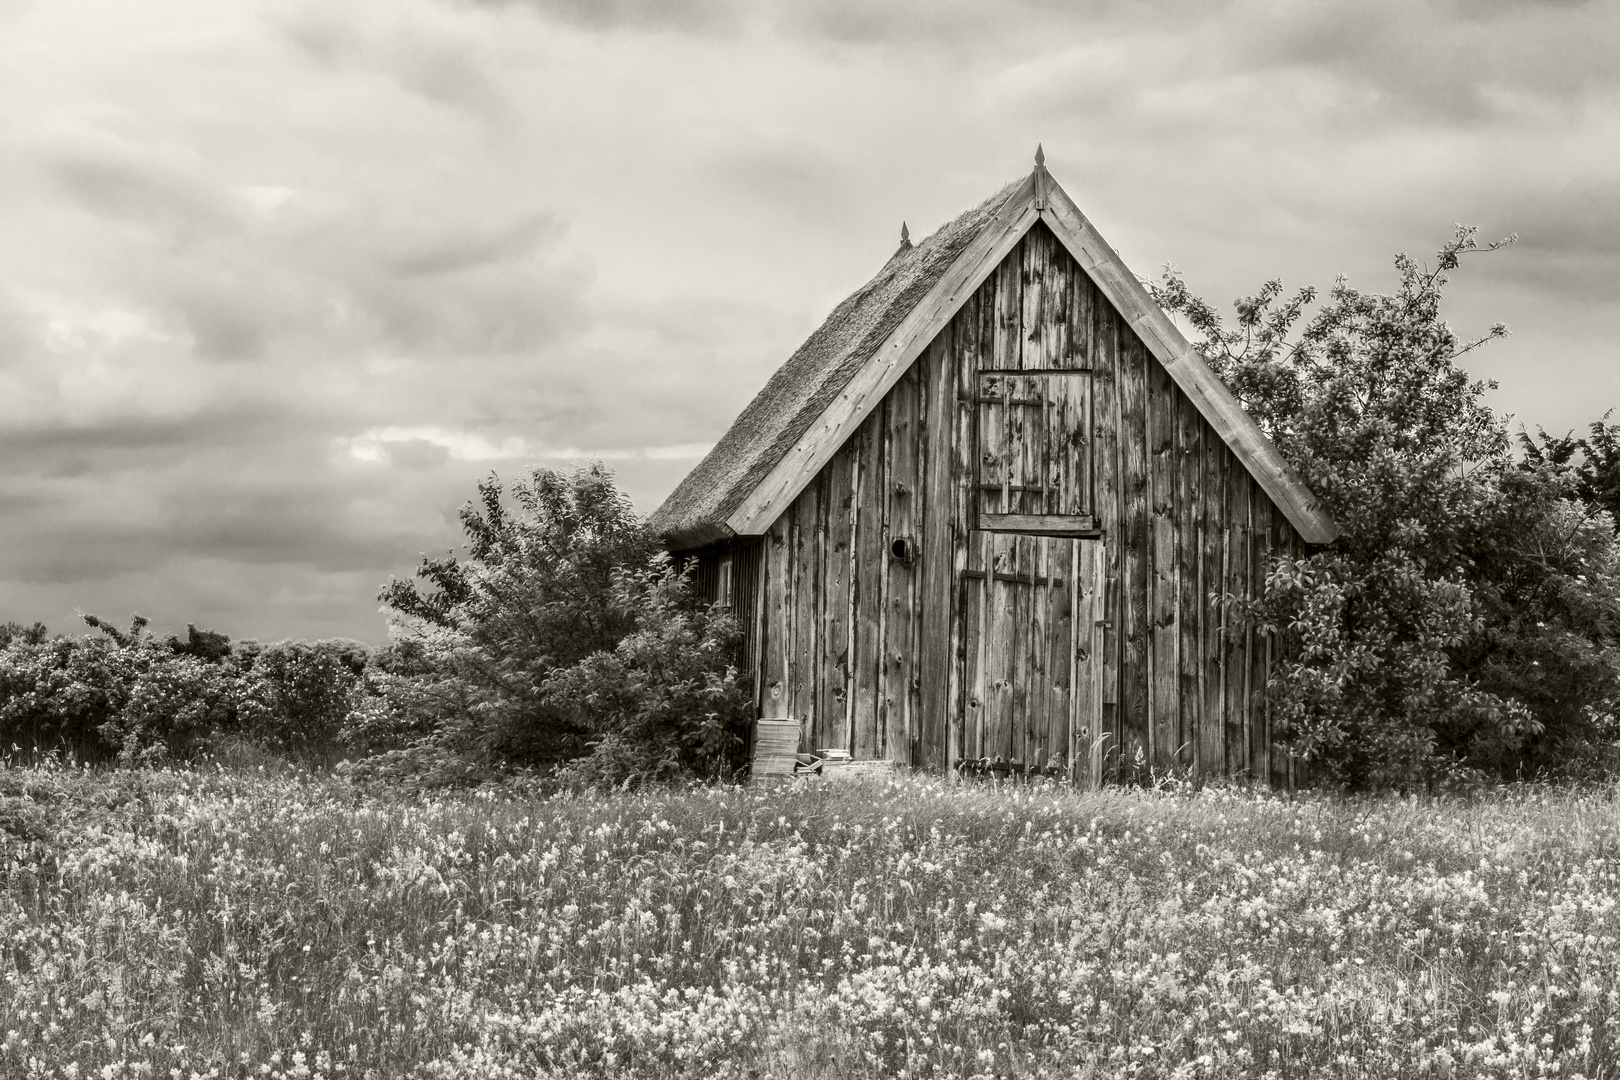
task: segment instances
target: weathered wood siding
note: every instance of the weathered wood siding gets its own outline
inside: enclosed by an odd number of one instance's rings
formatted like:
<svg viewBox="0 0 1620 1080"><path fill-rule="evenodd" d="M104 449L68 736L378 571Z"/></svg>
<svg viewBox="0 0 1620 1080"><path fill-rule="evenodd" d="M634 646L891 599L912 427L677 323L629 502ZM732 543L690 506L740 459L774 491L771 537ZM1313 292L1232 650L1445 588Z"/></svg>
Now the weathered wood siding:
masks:
<svg viewBox="0 0 1620 1080"><path fill-rule="evenodd" d="M943 768L964 757L999 756L1037 764L1088 759L1091 742L1102 738L1103 777L1118 778L1151 770L1289 780L1287 756L1272 750L1265 685L1275 643L1237 627L1219 596L1249 597L1262 587L1272 553L1304 551L1297 533L1057 239L1039 223L983 284L762 540L754 617L761 716L800 718L803 749L845 747L855 755ZM1086 515L1091 529L1050 536L1009 533L998 514ZM1072 588L1093 555L1101 562L1099 602ZM1046 376L987 376L987 372L1047 372ZM1094 680L1082 670L1100 650Z"/></svg>

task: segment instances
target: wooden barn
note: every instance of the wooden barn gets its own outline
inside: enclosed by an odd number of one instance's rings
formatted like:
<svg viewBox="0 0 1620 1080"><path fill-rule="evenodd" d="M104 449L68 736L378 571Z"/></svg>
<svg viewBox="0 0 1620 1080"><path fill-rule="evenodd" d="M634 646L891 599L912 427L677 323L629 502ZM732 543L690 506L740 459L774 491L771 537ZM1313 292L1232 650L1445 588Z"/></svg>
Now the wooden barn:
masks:
<svg viewBox="0 0 1620 1080"><path fill-rule="evenodd" d="M1291 762L1271 745L1266 683L1277 643L1234 625L1218 595L1253 596L1262 586L1269 556L1332 541L1338 530L1273 446L1046 169L1038 152L1034 170L913 246L907 239L873 279L845 300L777 372L651 519L672 550L695 563L700 587L742 618L761 719L797 721L802 751L841 747L853 757L941 769L995 759L1092 784L1145 769L1289 782Z"/></svg>

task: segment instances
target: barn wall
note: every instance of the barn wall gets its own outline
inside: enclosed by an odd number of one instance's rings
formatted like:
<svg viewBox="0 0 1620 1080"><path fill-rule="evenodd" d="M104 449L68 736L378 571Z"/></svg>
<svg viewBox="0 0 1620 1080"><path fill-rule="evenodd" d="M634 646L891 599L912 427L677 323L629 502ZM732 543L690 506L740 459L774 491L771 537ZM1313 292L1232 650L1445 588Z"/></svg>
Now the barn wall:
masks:
<svg viewBox="0 0 1620 1080"><path fill-rule="evenodd" d="M1236 631L1215 595L1250 597L1261 588L1270 553L1304 551L1298 535L1102 294L1043 225L1036 226L979 289L764 538L757 596L760 715L801 719L803 750L839 745L856 755L940 767L987 752L1051 753L1057 734L1037 748L1042 721L1029 706L1001 727L974 712L988 700L966 649L968 621L984 613L1001 565L1060 566L1075 542L977 532L976 402L982 370L1089 370L1091 497L1098 530L1105 541L1101 691L1108 775L1118 776L1139 768L1288 779L1285 755L1271 753L1265 683L1274 645L1264 635ZM1032 609L1011 615L1032 625L1057 613ZM1029 733L1021 743L1002 738L1012 728Z"/></svg>

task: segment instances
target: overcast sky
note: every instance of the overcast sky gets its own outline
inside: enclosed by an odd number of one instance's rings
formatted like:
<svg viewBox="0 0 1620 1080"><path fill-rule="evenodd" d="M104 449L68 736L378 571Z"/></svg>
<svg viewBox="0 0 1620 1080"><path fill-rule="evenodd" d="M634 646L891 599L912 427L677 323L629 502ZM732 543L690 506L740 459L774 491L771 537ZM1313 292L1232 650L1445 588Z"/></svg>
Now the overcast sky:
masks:
<svg viewBox="0 0 1620 1080"><path fill-rule="evenodd" d="M1196 290L1223 303L1267 278L1388 288L1395 251L1430 252L1459 221L1523 239L1508 251L1466 263L1451 289L1451 319L1465 333L1504 320L1514 337L1479 354L1472 370L1502 382L1494 403L1528 425L1567 430L1620 403L1620 62L1620 24L1611 5L1468 0L1379 3L965 3L901 0L761 4L727 0L318 0L0 0L0 615L77 633L75 608L122 620L137 609L167 632L192 622L240 637L386 636L377 588L458 539L454 515L481 477L602 457L649 513L800 340L893 252L903 218L919 237L1028 169L1038 140L1054 173L1139 274L1178 265Z"/></svg>

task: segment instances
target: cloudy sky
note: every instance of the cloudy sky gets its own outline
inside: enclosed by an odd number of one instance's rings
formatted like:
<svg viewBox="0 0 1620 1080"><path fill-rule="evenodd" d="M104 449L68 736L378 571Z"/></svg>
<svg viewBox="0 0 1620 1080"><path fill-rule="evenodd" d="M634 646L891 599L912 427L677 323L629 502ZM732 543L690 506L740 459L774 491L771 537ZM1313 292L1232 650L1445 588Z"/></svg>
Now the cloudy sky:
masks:
<svg viewBox="0 0 1620 1080"><path fill-rule="evenodd" d="M1527 425L1567 430L1620 403L1620 22L1607 4L1456 0L1340 3L1068 2L621 0L287 0L0 0L0 616L74 630L76 608L121 619L138 609L165 631L193 622L241 637L386 636L375 596L381 582L456 542L455 512L482 476L602 457L648 513L825 312L887 259L904 219L919 236L1026 170L1039 140L1055 174L1139 274L1175 263L1199 292L1225 301L1265 279L1388 287L1394 251L1429 252L1459 221L1522 238L1511 250L1467 263L1452 288L1452 321L1464 331L1505 320L1515 336L1479 355L1474 372L1501 380L1495 403Z"/></svg>

